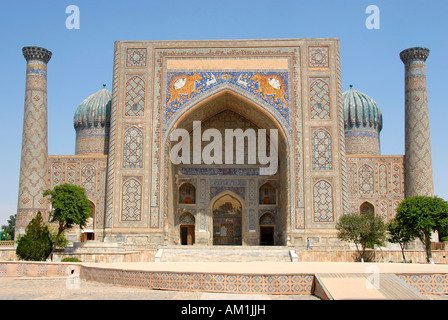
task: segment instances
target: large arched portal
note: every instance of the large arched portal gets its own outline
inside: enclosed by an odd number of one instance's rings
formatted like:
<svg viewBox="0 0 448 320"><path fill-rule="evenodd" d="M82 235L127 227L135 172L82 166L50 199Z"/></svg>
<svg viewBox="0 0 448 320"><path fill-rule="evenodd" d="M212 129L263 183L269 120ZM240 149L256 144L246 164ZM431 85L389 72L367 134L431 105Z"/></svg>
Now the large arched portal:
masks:
<svg viewBox="0 0 448 320"><path fill-rule="evenodd" d="M167 129L166 142L166 202L167 222L166 229L170 243L176 243L180 237L176 223L181 213L186 211L196 214L195 243L210 245L260 245L260 217L267 211L271 212L276 223L273 236L278 244L286 244L290 197L288 188L289 150L286 136L282 127L267 107L259 105L242 95L226 89L188 107ZM270 186L269 191L275 192L275 198L270 202L260 198L260 190L261 186ZM185 193L185 184L195 191L195 201L179 201L181 193Z"/></svg>

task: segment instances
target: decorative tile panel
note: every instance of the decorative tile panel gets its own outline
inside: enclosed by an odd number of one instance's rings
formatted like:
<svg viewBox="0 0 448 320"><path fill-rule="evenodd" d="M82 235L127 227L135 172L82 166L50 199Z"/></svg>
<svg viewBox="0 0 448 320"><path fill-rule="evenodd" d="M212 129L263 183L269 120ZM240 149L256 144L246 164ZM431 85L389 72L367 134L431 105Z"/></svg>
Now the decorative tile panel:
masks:
<svg viewBox="0 0 448 320"><path fill-rule="evenodd" d="M124 108L125 116L144 116L145 110L145 81L140 76L136 75L130 78L126 83L126 93L125 104Z"/></svg>
<svg viewBox="0 0 448 320"><path fill-rule="evenodd" d="M289 103L289 81L287 72L187 72L167 72L166 109L165 117L167 121L186 103L195 97L216 87L225 83L230 83L238 88L248 92L267 103L278 111L281 116L289 123L290 112Z"/></svg>
<svg viewBox="0 0 448 320"><path fill-rule="evenodd" d="M313 198L314 218L314 222L334 222L333 199L333 189L331 184L325 180L320 180L314 184L313 191Z"/></svg>
<svg viewBox="0 0 448 320"><path fill-rule="evenodd" d="M142 192L142 187L141 183L138 178L129 178L123 183L122 192L122 204L121 221L141 221Z"/></svg>
<svg viewBox="0 0 448 320"><path fill-rule="evenodd" d="M128 48L126 52L126 66L129 67L144 67L146 66L147 54L147 49L145 48Z"/></svg>
<svg viewBox="0 0 448 320"><path fill-rule="evenodd" d="M330 88L328 82L328 78L324 79L310 79L310 81L313 81L310 86L310 118L313 120L331 120L330 95Z"/></svg>
<svg viewBox="0 0 448 320"><path fill-rule="evenodd" d="M126 130L124 135L123 142L123 168L143 168L143 131L135 126L132 126Z"/></svg>
<svg viewBox="0 0 448 320"><path fill-rule="evenodd" d="M358 171L359 190L359 194L373 194L375 193L374 186L374 171L371 166L367 165L363 165Z"/></svg>
<svg viewBox="0 0 448 320"><path fill-rule="evenodd" d="M312 134L311 142L312 144L312 160L313 170L332 170L332 141L331 136L329 132L323 129L316 129Z"/></svg>
<svg viewBox="0 0 448 320"><path fill-rule="evenodd" d="M308 49L308 66L311 68L328 68L329 66L329 47L327 46L309 46Z"/></svg>

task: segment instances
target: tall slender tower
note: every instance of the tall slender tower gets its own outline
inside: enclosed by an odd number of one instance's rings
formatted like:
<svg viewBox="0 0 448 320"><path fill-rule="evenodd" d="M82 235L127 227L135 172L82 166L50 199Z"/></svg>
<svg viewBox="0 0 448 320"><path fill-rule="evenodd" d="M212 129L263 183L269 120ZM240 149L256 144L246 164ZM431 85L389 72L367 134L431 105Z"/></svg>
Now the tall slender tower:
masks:
<svg viewBox="0 0 448 320"><path fill-rule="evenodd" d="M404 50L400 53L400 57L405 66L405 172L405 198L418 195L434 196L431 146L427 91L427 87L425 62L429 54L429 49L420 47L415 47Z"/></svg>
<svg viewBox="0 0 448 320"><path fill-rule="evenodd" d="M47 189L47 161L48 149L47 126L47 64L51 57L52 53L46 49L38 47L23 47L23 54L27 62L23 128L19 189L16 227L15 234L19 234L23 233L25 228L39 210L46 219L48 208L48 200L42 197L43 191Z"/></svg>

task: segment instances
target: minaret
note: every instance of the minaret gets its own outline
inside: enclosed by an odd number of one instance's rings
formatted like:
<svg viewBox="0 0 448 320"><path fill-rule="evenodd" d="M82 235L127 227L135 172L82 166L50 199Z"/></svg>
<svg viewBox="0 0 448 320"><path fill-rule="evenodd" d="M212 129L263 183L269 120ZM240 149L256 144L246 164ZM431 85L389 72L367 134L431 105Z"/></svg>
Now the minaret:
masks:
<svg viewBox="0 0 448 320"><path fill-rule="evenodd" d="M48 200L42 197L42 193L47 189L47 161L48 149L47 126L47 64L51 57L52 53L46 49L38 47L23 47L23 54L27 62L23 128L20 173L18 203L15 235L24 233L25 228L39 210L42 214L45 221L48 209Z"/></svg>
<svg viewBox="0 0 448 320"><path fill-rule="evenodd" d="M405 66L405 161L404 165L405 169L405 198L418 195L434 196L431 146L429 116L428 107L427 88L425 62L429 54L429 49L420 47L415 47L404 50L400 53L400 57Z"/></svg>

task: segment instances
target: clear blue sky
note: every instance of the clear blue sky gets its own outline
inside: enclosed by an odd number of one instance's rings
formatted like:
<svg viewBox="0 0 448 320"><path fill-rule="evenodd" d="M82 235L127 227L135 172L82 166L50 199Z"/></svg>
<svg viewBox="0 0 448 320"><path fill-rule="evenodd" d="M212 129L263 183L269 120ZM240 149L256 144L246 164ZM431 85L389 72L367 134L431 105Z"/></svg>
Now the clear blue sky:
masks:
<svg viewBox="0 0 448 320"><path fill-rule="evenodd" d="M21 50L23 46L43 46L54 53L48 67L49 154L57 155L74 154L75 132L73 128L73 113L84 98L102 88L104 82L111 91L113 64L113 48L115 40L175 40L232 39L337 38L341 40L342 76L344 91L353 83L354 88L371 96L379 105L383 113L384 128L381 134L382 155L400 155L404 153L404 67L398 56L401 50L415 46L427 46L431 51L427 64L427 69L435 193L448 201L448 172L445 159L448 155L446 127L448 113L446 104L448 61L447 23L448 0L275 0L228 0L224 1L200 0L119 1L109 0L69 1L61 0L19 1L2 1L0 6L1 74L0 133L0 225L5 224L9 216L16 213L19 174L26 66ZM66 7L73 4L80 8L80 30L70 30L65 27ZM380 10L380 30L368 30L364 24L368 16L365 12L368 5L377 5Z"/></svg>

